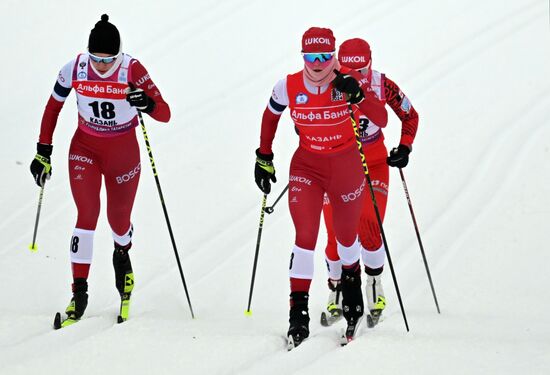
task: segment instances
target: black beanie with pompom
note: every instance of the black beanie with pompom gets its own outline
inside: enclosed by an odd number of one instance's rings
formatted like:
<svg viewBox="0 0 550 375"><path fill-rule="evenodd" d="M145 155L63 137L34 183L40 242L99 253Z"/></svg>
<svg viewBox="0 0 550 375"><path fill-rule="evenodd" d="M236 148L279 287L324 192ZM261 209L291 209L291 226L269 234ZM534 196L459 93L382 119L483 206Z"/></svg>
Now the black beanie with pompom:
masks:
<svg viewBox="0 0 550 375"><path fill-rule="evenodd" d="M113 55L117 55L120 51L120 35L118 29L112 24L108 22L109 18L108 14L103 14L100 21L95 24L95 26L90 33L88 45L88 51L91 53L104 53Z"/></svg>

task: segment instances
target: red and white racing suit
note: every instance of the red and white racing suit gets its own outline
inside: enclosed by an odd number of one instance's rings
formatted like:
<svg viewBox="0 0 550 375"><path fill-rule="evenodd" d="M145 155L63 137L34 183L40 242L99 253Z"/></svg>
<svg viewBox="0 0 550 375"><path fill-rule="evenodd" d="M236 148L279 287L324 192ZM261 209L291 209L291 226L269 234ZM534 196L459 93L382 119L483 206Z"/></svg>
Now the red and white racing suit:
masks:
<svg viewBox="0 0 550 375"><path fill-rule="evenodd" d="M364 131L360 135L377 204L382 221L384 220L389 186L389 168L386 161L387 151L384 141L384 137L381 127L362 113L358 117ZM396 84L383 74L370 69L365 78L378 98L390 106L402 123L402 127L400 143L406 145L411 148L418 128L418 115L409 100ZM371 270L377 274L381 272L385 259L385 252L370 192L364 201L358 228L358 234L362 249L362 259L366 269ZM341 265L336 242L333 220L333 202L329 197L325 197L325 203L323 207L324 220L326 225L328 239L325 253L329 272L329 278L339 281L341 274Z"/></svg>
<svg viewBox="0 0 550 375"><path fill-rule="evenodd" d="M167 122L170 117L170 110L146 70L139 61L126 54L121 54L109 72L103 77L93 68L87 54L80 54L60 70L54 89L43 114L39 143L51 144L59 113L72 88L76 91L78 111L78 127L72 139L69 152L69 174L71 189L78 213L77 220L70 246L70 254L73 265L73 276L86 278L93 253L93 238L100 210L100 188L104 177L107 196L107 216L116 242L123 247L131 242L132 228L130 218L141 170L139 148L134 129L139 123L136 109L126 101L126 91L130 83L143 90L155 103L154 109L149 115L158 121Z"/></svg>
<svg viewBox="0 0 550 375"><path fill-rule="evenodd" d="M286 107L290 106L290 114L300 138L299 146L293 156L290 167L288 202L296 233L295 242L292 252L289 273L292 292L308 291L313 275L313 255L318 233L323 202L323 197L326 193L333 203L333 224L337 245L337 250L344 266L352 265L358 261L360 256L360 246L357 239L357 225L365 196L365 179L356 143L347 103L343 94L330 85L319 87L310 86L304 80L302 71L287 76L276 84L272 96L263 116L260 149L261 153L270 154L273 140L280 116ZM387 113L383 105L369 89L365 98L354 111L367 113L381 125L386 125Z"/></svg>

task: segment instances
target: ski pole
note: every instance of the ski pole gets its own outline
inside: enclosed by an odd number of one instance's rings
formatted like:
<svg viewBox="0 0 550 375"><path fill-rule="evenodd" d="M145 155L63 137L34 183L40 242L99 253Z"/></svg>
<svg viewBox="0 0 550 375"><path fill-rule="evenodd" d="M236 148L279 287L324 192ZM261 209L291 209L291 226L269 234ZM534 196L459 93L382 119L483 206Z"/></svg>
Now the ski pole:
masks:
<svg viewBox="0 0 550 375"><path fill-rule="evenodd" d="M405 179L404 174L400 167L399 170L404 190L415 229L417 238L420 248L424 263L431 289L434 300L438 313L440 313L440 310L434 287L426 257L424 249L420 235L416 219L414 213L409 193Z"/></svg>
<svg viewBox="0 0 550 375"><path fill-rule="evenodd" d="M266 207L265 207L264 211L269 214L270 214L274 212L274 208L278 202L286 192L288 189L289 188L289 184L287 184L283 191L280 194L273 204L273 205Z"/></svg>
<svg viewBox="0 0 550 375"><path fill-rule="evenodd" d="M250 309L256 272L257 267L257 263L260 245L261 237L263 226L265 209L266 209L267 194L264 194L262 200L262 204L259 223L255 253L253 265L252 275L250 288L249 295L247 310L245 311L245 315L249 316L253 315Z"/></svg>
<svg viewBox="0 0 550 375"><path fill-rule="evenodd" d="M141 113L138 109L138 115L146 146L154 176L162 207L166 221L178 267L181 278L192 318L194 319L194 314L182 268L175 241L167 210L162 192L158 175L153 157L152 150L146 130L143 118Z"/></svg>
<svg viewBox="0 0 550 375"><path fill-rule="evenodd" d="M38 248L38 247L36 243L37 232L39 220L41 209L43 197L45 183L44 181L44 186L42 186L40 190L36 217L35 221L33 237L31 245L29 245L29 249L33 252L37 252Z"/></svg>
<svg viewBox="0 0 550 375"><path fill-rule="evenodd" d="M374 193L368 168L361 141L358 130L358 127L354 117L352 105L348 101L348 109L355 135L357 145L363 167L364 173L368 183L372 201L376 215L386 253L392 276L393 281L396 291L402 314L407 332L409 332L409 328L401 296L396 277L385 234L383 227L381 218Z"/></svg>

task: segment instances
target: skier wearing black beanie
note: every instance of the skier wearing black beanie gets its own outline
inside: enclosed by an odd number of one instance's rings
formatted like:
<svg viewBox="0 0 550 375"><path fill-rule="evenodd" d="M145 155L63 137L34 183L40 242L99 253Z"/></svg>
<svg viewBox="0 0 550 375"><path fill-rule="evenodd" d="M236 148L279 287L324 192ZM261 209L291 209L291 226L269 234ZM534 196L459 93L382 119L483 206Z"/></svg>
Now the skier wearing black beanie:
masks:
<svg viewBox="0 0 550 375"><path fill-rule="evenodd" d="M114 55L120 54L121 41L119 31L113 24L109 22L109 17L107 14L103 14L100 21L96 23L94 28L91 30L88 43L88 51L91 53L104 53Z"/></svg>
<svg viewBox="0 0 550 375"><path fill-rule="evenodd" d="M93 240L100 210L100 192L103 181L107 194L107 216L114 242L113 263L115 274L115 285L121 299L118 322L123 322L128 318L130 297L134 284L134 276L129 254L132 243L133 226L130 218L137 190L141 169L139 148L134 128L139 125L139 112L146 113L157 121L168 122L170 118L170 109L144 66L136 59L121 51L121 38L118 30L109 20L108 15L104 14L91 31L88 42L88 52L79 54L62 68L43 114L36 155L31 164L30 169L36 183L43 188L52 173L51 160L53 135L61 108L74 87L77 98L78 115L77 128L68 151L69 177L71 190L78 214L69 249L73 277L72 297L63 317L58 312L53 324L56 329L78 322L83 315L88 303L88 285L87 281L93 254Z"/></svg>

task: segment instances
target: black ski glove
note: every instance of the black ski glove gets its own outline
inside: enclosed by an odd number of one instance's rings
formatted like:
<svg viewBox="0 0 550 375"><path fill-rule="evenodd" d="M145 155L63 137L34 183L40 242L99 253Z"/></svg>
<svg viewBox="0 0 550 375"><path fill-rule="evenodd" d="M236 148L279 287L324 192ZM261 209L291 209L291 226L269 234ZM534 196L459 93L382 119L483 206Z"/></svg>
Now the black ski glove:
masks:
<svg viewBox="0 0 550 375"><path fill-rule="evenodd" d="M273 153L269 154L263 154L259 152L259 148L256 151L256 160L254 173L255 175L255 181L260 190L265 194L269 194L271 190L271 181L276 184L277 180L275 174L275 169L272 161L274 157Z"/></svg>
<svg viewBox="0 0 550 375"><path fill-rule="evenodd" d="M135 107L141 111L145 113L150 113L154 110L155 106L155 102L140 88L136 88L131 84L126 96L126 100L130 103L131 106Z"/></svg>
<svg viewBox="0 0 550 375"><path fill-rule="evenodd" d="M392 149L387 159L387 164L392 167L403 168L407 166L409 159L409 155L411 151L408 146L401 144L397 147Z"/></svg>
<svg viewBox="0 0 550 375"><path fill-rule="evenodd" d="M351 104L356 104L360 102L364 99L364 94L357 80L352 76L347 74L343 74L336 70L334 70L336 77L332 82L334 87L339 91L347 94L348 100Z"/></svg>
<svg viewBox="0 0 550 375"><path fill-rule="evenodd" d="M50 179L52 172L51 162L50 157L52 153L53 147L52 145L37 143L37 153L34 158L30 165L30 170L37 185L44 188L45 181Z"/></svg>

